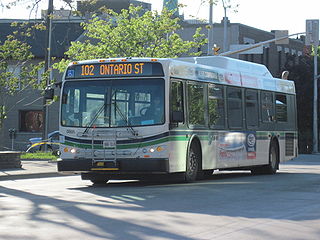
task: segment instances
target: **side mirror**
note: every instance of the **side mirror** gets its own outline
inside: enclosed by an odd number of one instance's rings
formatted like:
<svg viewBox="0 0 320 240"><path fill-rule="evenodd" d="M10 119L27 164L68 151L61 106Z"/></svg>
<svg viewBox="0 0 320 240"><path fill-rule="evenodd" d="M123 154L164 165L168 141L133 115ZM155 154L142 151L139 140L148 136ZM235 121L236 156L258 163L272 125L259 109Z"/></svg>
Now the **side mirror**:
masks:
<svg viewBox="0 0 320 240"><path fill-rule="evenodd" d="M54 89L52 88L46 88L44 94L44 98L49 100L53 100L54 96Z"/></svg>
<svg viewBox="0 0 320 240"><path fill-rule="evenodd" d="M182 111L173 111L171 117L171 121L176 123L180 122L184 122L184 115Z"/></svg>
<svg viewBox="0 0 320 240"><path fill-rule="evenodd" d="M61 88L62 84L62 82L56 82L58 83L54 83L55 87L57 87Z"/></svg>

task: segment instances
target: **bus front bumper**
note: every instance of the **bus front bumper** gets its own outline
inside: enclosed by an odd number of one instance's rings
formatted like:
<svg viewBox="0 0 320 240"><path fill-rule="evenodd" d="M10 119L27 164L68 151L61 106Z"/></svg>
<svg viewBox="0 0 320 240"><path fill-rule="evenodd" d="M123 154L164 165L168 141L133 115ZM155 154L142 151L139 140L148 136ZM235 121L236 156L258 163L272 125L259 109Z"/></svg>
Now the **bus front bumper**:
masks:
<svg viewBox="0 0 320 240"><path fill-rule="evenodd" d="M129 159L118 159L114 161L95 160L95 164L91 159L60 159L57 163L57 167L59 172L72 172L76 173L91 172L102 172L119 173L117 174L126 173L169 173L169 163L168 159L164 158L131 158Z"/></svg>

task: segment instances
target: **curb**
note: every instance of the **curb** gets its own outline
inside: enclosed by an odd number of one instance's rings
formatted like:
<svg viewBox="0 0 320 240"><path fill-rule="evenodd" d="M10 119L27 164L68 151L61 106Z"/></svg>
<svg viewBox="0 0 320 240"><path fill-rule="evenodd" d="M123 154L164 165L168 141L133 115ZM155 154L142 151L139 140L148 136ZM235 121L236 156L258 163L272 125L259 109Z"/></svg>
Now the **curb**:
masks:
<svg viewBox="0 0 320 240"><path fill-rule="evenodd" d="M57 172L44 172L42 173L31 173L21 174L11 175L9 174L0 176L0 181L5 180L13 180L26 179L43 178L56 177L61 176L65 176Z"/></svg>

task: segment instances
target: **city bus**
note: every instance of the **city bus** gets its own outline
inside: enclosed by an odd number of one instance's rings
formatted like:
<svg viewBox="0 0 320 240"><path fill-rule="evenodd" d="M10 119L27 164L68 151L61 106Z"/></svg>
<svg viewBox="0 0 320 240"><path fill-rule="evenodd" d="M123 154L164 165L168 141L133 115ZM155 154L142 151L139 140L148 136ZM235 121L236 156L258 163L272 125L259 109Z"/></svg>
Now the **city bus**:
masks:
<svg viewBox="0 0 320 240"><path fill-rule="evenodd" d="M82 180L90 180L94 183L104 183L113 179L138 179L155 176L178 175L183 181L191 182L212 174L214 170L249 170L255 174L275 174L281 162L289 160L297 156L297 132L296 101L294 81L274 78L264 65L239 60L221 56L208 56L172 59L156 58L117 58L80 61L69 64L63 76L60 100L60 148L61 154L58 160L58 172L81 174Z"/></svg>

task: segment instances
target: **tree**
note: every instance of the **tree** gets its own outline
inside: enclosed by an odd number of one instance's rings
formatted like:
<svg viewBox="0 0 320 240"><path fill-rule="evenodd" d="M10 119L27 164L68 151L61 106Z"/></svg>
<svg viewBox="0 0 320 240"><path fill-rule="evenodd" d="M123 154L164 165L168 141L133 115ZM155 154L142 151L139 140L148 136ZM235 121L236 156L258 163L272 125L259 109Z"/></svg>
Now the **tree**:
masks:
<svg viewBox="0 0 320 240"><path fill-rule="evenodd" d="M18 41L18 37L27 37L30 29L26 31L19 31L15 32L11 35L7 36L6 40L0 43L0 128L2 128L3 121L6 117L8 111L6 108L9 95L13 95L19 93L23 91L29 87L38 87L36 82L38 77L38 70L41 68L41 64L36 65L31 63L31 62L34 57L31 53L30 50L31 47L23 41L19 40Z"/></svg>
<svg viewBox="0 0 320 240"><path fill-rule="evenodd" d="M86 40L82 41L72 42L69 50L65 53L67 57L54 66L63 72L67 64L72 60L79 60L100 58L121 57L166 57L173 58L185 55L192 55L196 56L201 55L201 51L197 51L207 41L200 32L200 28L196 30L193 36L193 41L185 41L175 32L180 28L179 19L172 17L173 12L164 9L160 16L154 11L148 11L142 13L142 8L130 5L129 9L123 9L120 14L106 8L104 16L95 16L87 23L82 24L85 31Z"/></svg>
<svg viewBox="0 0 320 240"><path fill-rule="evenodd" d="M289 56L285 65L285 70L289 70L289 75L288 79L292 79L295 83L296 88L297 108L298 128L299 132L298 136L299 150L300 153L312 153L312 122L313 116L312 112L313 94L309 94L313 92L313 64L311 56L301 56L299 63L295 63L294 56Z"/></svg>

